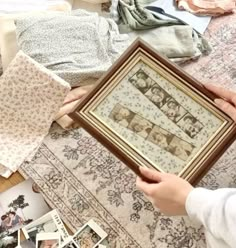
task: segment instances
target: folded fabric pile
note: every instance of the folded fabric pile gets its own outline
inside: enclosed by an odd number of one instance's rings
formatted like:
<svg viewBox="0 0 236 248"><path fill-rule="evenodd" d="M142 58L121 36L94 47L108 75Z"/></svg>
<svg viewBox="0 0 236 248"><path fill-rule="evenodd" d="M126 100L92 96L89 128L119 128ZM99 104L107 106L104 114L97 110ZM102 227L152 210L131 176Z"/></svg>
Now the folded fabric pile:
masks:
<svg viewBox="0 0 236 248"><path fill-rule="evenodd" d="M37 1L33 0L1 0L0 3L0 23L2 22L1 18L11 20L13 12L15 14L24 13L24 15L27 15L27 13L31 13L33 10L35 14L36 13L41 10L42 11L48 11L46 10L55 11L70 11L72 8L73 0L41 0ZM1 39L0 42L0 76L2 75L3 69L1 54L4 50L5 49L1 49ZM2 29L5 29L4 25L0 27L0 34L2 31ZM8 53L3 60L3 61L8 60ZM13 37L11 35L6 38L9 40ZM11 58L9 61L13 60ZM12 28L12 24L10 27ZM6 30L7 32L10 30ZM12 51L15 52L15 50Z"/></svg>
<svg viewBox="0 0 236 248"><path fill-rule="evenodd" d="M176 0L177 7L180 9L186 10L192 13L199 15L208 15L215 16L224 14L228 13L232 13L236 6L236 1L234 0Z"/></svg>
<svg viewBox="0 0 236 248"><path fill-rule="evenodd" d="M236 0L175 0L176 7L181 10L185 10L194 14L201 15L206 16L204 15L216 16L231 13L235 10L236 4ZM116 0L112 0L112 4L110 9L111 17L117 22L121 17L124 22L128 20L131 26L137 25L137 23L132 20L130 23L130 18L139 20L145 24L148 22L148 25L150 25L150 20L146 20L139 17L141 13L143 17L146 15L147 19L154 19L147 12L143 7L151 2L153 2L156 0ZM159 25L165 24L159 20L152 20L152 22L159 22Z"/></svg>
<svg viewBox="0 0 236 248"><path fill-rule="evenodd" d="M131 39L140 37L153 46L158 51L166 56L175 62L184 62L187 60L195 59L199 57L203 54L208 54L211 50L211 48L207 41L197 32L193 28L177 19L161 19L159 16L155 15L144 7L145 1L139 0L114 0L111 10L112 15L117 19L117 15L115 13L115 4L117 4L117 8L120 19L120 31L123 33L128 33Z"/></svg>
<svg viewBox="0 0 236 248"><path fill-rule="evenodd" d="M17 41L19 48L35 60L54 72L68 82L73 87L93 83L104 74L107 70L120 55L129 45L128 35L120 35L116 23L112 20L101 17L96 13L92 13L82 10L78 10L63 16L56 14L36 16L30 16L27 18L20 18L16 20L16 27Z"/></svg>
<svg viewBox="0 0 236 248"><path fill-rule="evenodd" d="M92 84L103 74L129 45L130 41L128 35L120 35L116 23L112 20L99 17L97 13L92 13L81 10L73 12L62 13L48 12L30 14L10 15L0 18L0 41L2 53L3 69L5 70L19 49L23 50L27 54L32 58L61 77L75 87ZM62 109L55 119L63 128L67 129L71 127L77 127L73 120L66 113L73 110L81 96L80 92L88 91L89 89L85 87L75 91L78 96L72 103L65 102Z"/></svg>
<svg viewBox="0 0 236 248"><path fill-rule="evenodd" d="M0 160L0 175L7 177L13 172L17 170L22 163L30 154L34 153L48 132L50 127L64 100L70 89L70 85L62 79L20 51L8 67L0 79L0 149L1 153Z"/></svg>

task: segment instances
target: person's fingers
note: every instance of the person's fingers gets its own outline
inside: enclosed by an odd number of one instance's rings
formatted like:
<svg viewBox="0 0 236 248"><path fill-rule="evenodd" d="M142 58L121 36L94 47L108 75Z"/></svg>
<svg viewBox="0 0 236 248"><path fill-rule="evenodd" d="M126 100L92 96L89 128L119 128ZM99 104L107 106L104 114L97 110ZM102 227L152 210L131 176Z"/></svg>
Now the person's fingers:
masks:
<svg viewBox="0 0 236 248"><path fill-rule="evenodd" d="M142 175L147 178L155 182L155 181L158 182L162 181L162 173L154 170L149 169L145 167L141 167L139 168Z"/></svg>
<svg viewBox="0 0 236 248"><path fill-rule="evenodd" d="M215 101L214 101L219 108L227 114L236 122L236 111L235 107L231 105L231 104L227 102L222 99L215 99Z"/></svg>
<svg viewBox="0 0 236 248"><path fill-rule="evenodd" d="M203 86L212 92L228 101L232 102L235 106L236 104L236 92L233 92L224 88L216 86L217 85L209 84L208 83Z"/></svg>
<svg viewBox="0 0 236 248"><path fill-rule="evenodd" d="M157 184L150 184L144 181L139 177L137 177L136 184L137 188L143 192L148 196L152 195L155 189L156 185Z"/></svg>

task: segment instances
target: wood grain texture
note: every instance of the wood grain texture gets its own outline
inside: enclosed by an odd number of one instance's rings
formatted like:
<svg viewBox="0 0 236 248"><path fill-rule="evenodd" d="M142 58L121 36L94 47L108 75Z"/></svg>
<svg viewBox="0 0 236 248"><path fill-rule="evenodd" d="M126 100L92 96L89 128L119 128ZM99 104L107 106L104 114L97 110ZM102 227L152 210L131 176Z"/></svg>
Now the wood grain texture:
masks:
<svg viewBox="0 0 236 248"><path fill-rule="evenodd" d="M20 174L21 173L17 172L13 174L12 175L12 176L7 179L6 179L2 177L0 177L0 193L20 183L25 180Z"/></svg>

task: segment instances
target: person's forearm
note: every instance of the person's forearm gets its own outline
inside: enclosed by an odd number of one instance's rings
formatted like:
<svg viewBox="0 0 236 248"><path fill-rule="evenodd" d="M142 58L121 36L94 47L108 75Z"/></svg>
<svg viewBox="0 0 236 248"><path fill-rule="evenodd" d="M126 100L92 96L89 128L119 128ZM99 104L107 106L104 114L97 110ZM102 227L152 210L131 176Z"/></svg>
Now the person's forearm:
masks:
<svg viewBox="0 0 236 248"><path fill-rule="evenodd" d="M188 214L191 219L199 221L216 239L220 239L224 240L227 244L232 246L236 244L236 189L221 189L213 191L200 188L195 188L188 196L186 202L186 210Z"/></svg>

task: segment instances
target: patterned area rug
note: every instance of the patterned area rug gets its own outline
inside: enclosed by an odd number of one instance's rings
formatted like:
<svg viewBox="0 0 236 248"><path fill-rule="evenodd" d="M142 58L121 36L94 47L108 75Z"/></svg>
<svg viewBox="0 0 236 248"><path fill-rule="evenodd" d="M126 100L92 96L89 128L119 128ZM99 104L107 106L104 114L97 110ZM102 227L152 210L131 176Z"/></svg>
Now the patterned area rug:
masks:
<svg viewBox="0 0 236 248"><path fill-rule="evenodd" d="M44 196L53 208L58 208L65 222L74 231L84 223L92 218L103 227L109 235L107 240L109 247L134 248L202 248L206 247L202 228L190 222L188 218L176 217L168 217L161 215L135 187L135 176L124 164L119 161L82 129L70 131L64 131L55 124L51 129L49 134L31 162L23 164L20 172L26 177L32 177L40 186ZM211 81L228 87L233 88L236 81L236 49L235 45L236 37L236 15L213 19L205 36L213 44L213 53L208 56L183 67L187 72L203 82ZM234 143L201 181L198 186L215 189L222 187L236 187L236 144Z"/></svg>

